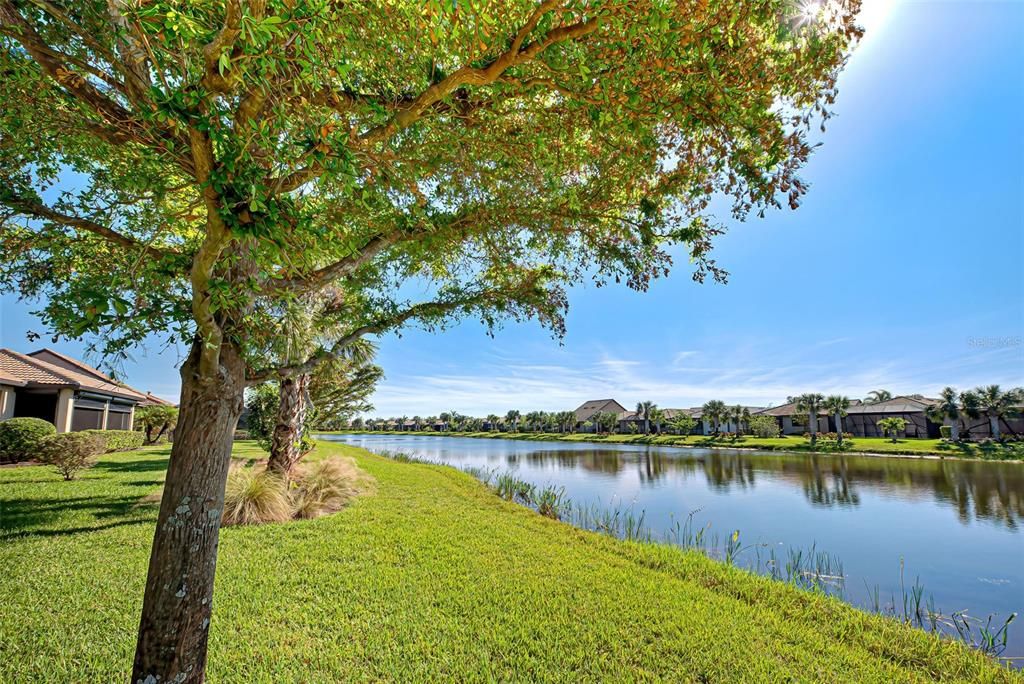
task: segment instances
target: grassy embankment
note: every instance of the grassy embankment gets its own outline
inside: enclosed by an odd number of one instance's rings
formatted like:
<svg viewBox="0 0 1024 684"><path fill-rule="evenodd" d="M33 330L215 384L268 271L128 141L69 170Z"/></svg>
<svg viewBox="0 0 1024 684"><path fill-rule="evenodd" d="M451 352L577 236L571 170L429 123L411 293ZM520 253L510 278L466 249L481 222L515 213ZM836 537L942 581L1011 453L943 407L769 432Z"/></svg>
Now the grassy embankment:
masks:
<svg viewBox="0 0 1024 684"><path fill-rule="evenodd" d="M667 446L718 448L820 453L838 453L835 449L811 449L809 441L801 436L770 438L743 436L738 438L692 435L684 436L674 435L613 434L525 432L516 433L496 432L373 431L338 431L330 434L404 434L526 440L531 441L560 441L606 443L647 444ZM992 460L1024 460L1024 442L1009 442L1001 444L961 443L954 444L940 439L900 439L895 442L888 438L856 438L848 440L848 448L841 453L857 453L912 456L935 456Z"/></svg>
<svg viewBox="0 0 1024 684"><path fill-rule="evenodd" d="M396 462L336 443L321 443L314 454L348 454L376 480L375 490L337 514L315 520L225 530L222 536L210 654L209 681L609 681L665 679L671 681L1020 681L1018 676L968 648L816 595L671 547L622 541L576 529L500 499L471 476L448 467ZM156 508L151 501L165 474L167 447L104 456L77 481L64 482L46 466L0 468L0 651L0 681L125 681L130 665ZM236 449L242 458L258 455L251 444Z"/></svg>

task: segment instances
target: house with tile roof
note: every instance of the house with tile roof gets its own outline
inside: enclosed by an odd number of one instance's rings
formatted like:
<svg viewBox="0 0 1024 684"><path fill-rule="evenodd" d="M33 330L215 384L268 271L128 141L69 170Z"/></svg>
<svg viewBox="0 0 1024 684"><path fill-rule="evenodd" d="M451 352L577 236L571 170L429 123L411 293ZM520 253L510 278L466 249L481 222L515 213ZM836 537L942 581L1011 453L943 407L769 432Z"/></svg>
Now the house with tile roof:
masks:
<svg viewBox="0 0 1024 684"><path fill-rule="evenodd" d="M890 417L904 418L907 427L901 437L920 438L938 438L940 425L928 418L928 409L937 401L920 395L894 397L886 401L873 403L854 400L847 410L847 414L843 419L843 430L857 437L880 437L885 436L878 426L880 420ZM789 403L763 410L758 414L776 417L783 434L802 434L808 431L806 414L797 411L795 403ZM835 418L822 408L819 413L817 431L828 432L836 430Z"/></svg>
<svg viewBox="0 0 1024 684"><path fill-rule="evenodd" d="M600 400L592 400L585 402L574 411L575 417L575 422L577 429L583 428L584 424L599 413L614 413L621 420L629 413L626 408L613 399L602 399Z"/></svg>
<svg viewBox="0 0 1024 684"><path fill-rule="evenodd" d="M92 366L51 349L42 349L26 355L9 349L0 349L0 420L16 417L35 417L53 423L59 433L89 429L132 429L135 409L147 399L147 395L116 381Z"/></svg>

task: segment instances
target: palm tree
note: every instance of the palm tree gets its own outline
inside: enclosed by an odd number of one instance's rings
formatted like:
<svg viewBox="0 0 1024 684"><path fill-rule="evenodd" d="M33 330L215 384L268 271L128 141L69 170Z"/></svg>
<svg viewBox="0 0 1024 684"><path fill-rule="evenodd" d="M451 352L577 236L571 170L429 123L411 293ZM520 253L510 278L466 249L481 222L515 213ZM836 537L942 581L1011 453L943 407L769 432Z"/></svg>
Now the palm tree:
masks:
<svg viewBox="0 0 1024 684"><path fill-rule="evenodd" d="M836 425L837 443L841 446L843 443L843 431L842 418L846 416L850 403L849 398L841 395L830 395L823 403L823 407L834 417Z"/></svg>
<svg viewBox="0 0 1024 684"><path fill-rule="evenodd" d="M736 427L736 435L738 438L742 431L742 424L751 418L749 409L738 404L727 410L728 419L732 421Z"/></svg>
<svg viewBox="0 0 1024 684"><path fill-rule="evenodd" d="M506 414L505 419L507 424L511 425L512 432L518 432L518 422L521 416L520 411L516 410L509 410Z"/></svg>
<svg viewBox="0 0 1024 684"><path fill-rule="evenodd" d="M880 389L869 392L865 402L870 404L879 403L892 399L892 395L890 391L883 389Z"/></svg>
<svg viewBox="0 0 1024 684"><path fill-rule="evenodd" d="M655 405L648 410L647 416L650 422L654 424L656 434L661 434L662 430L662 424L665 419L665 411Z"/></svg>
<svg viewBox="0 0 1024 684"><path fill-rule="evenodd" d="M489 414L486 419L489 425L489 428L491 432L495 431L497 428L497 424L499 420L498 416L494 414Z"/></svg>
<svg viewBox="0 0 1024 684"><path fill-rule="evenodd" d="M710 400L703 405L702 409L704 418L711 421L716 435L720 432L720 422L725 418L727 411L725 403L719 400Z"/></svg>
<svg viewBox="0 0 1024 684"><path fill-rule="evenodd" d="M808 416L808 426L812 448L816 445L817 433L818 429L817 420L821 407L824 401L823 395L819 393L806 393L795 397L790 397L789 402L795 402L797 412L806 411Z"/></svg>
<svg viewBox="0 0 1024 684"><path fill-rule="evenodd" d="M638 402L636 408L636 417L644 422L644 433L648 434L650 430L650 411L656 407L656 404L650 401L645 401L641 402Z"/></svg>
<svg viewBox="0 0 1024 684"><path fill-rule="evenodd" d="M963 405L963 399L967 399L967 403L970 407L971 412L975 412L972 399L965 396L970 393L958 393L954 388L946 386L940 393L939 402L928 408L926 412L929 419L950 426L950 436L952 441L959 441L959 431L961 416L968 413L967 409Z"/></svg>
<svg viewBox="0 0 1024 684"><path fill-rule="evenodd" d="M978 407L988 415L992 437L998 441L1001 437L999 421L1003 417L1020 413L1020 406L1024 401L1024 389L1020 388L1011 389L1004 392L998 385L992 385L985 387L977 388L973 393L977 398Z"/></svg>

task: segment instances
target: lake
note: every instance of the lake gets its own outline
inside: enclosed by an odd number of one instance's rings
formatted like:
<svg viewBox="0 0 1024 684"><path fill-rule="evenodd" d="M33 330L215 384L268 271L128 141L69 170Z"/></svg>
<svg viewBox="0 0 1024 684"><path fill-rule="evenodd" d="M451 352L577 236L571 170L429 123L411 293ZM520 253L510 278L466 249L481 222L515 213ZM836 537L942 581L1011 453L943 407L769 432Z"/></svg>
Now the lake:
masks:
<svg viewBox="0 0 1024 684"><path fill-rule="evenodd" d="M513 472L519 478L539 486L561 486L574 504L632 510L656 536L664 535L693 511L693 525L725 539L738 530L749 563L755 553L774 549L781 559L792 549L816 548L840 559L845 577L844 598L857 605L871 607L876 586L884 605L893 597L902 613L900 581L901 557L907 590L917 578L942 614L966 609L975 618L1024 612L1024 538L1019 527L1024 519L1024 465L1009 463L805 454L633 445L372 434L364 435L323 435L318 438L345 442L377 452L396 451L458 467ZM1010 627L1010 643L1003 656L1024 656L1024 627L1021 618Z"/></svg>

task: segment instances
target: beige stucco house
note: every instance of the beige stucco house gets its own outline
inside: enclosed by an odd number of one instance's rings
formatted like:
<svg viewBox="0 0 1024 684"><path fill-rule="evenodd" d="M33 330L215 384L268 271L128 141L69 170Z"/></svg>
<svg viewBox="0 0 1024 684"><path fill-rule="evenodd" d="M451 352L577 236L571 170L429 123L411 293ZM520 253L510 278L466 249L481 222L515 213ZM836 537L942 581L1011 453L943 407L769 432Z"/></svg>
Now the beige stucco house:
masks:
<svg viewBox="0 0 1024 684"><path fill-rule="evenodd" d="M100 371L82 362L50 349L42 349L26 355L9 349L0 349L0 421L15 417L34 417L52 422L60 433L89 429L132 429L135 407L147 401L147 395L119 383Z"/></svg>

